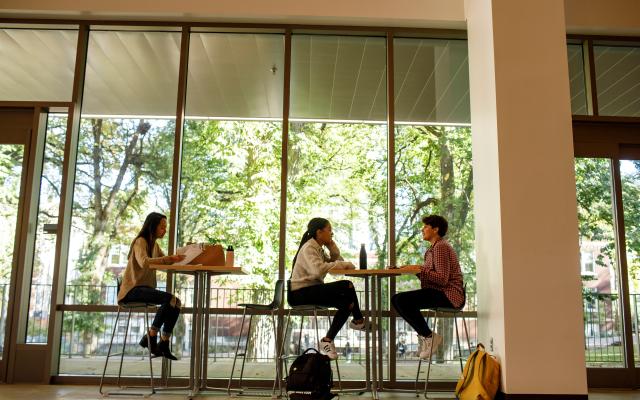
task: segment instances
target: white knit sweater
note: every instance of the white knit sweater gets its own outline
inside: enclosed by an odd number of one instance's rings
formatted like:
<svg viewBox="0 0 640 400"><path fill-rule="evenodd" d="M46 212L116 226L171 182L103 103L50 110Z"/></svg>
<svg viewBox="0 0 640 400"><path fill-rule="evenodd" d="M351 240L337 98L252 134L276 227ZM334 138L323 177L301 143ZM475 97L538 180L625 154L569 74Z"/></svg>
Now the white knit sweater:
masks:
<svg viewBox="0 0 640 400"><path fill-rule="evenodd" d="M341 264L347 264L340 255L340 251L335 243L329 247L330 255L328 258L322 247L316 240L312 238L303 245L298 254L291 278L291 291L310 286L324 283L324 278L329 270L336 266L344 266Z"/></svg>

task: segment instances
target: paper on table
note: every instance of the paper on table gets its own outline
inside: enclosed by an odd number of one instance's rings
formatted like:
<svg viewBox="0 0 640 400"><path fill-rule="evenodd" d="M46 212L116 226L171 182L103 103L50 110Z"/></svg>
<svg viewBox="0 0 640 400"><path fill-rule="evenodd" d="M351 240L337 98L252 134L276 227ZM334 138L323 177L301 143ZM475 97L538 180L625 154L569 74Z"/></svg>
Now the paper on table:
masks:
<svg viewBox="0 0 640 400"><path fill-rule="evenodd" d="M202 247L198 244L191 244L177 249L177 254L185 255L185 258L182 260L174 263L171 265L186 265L202 253Z"/></svg>

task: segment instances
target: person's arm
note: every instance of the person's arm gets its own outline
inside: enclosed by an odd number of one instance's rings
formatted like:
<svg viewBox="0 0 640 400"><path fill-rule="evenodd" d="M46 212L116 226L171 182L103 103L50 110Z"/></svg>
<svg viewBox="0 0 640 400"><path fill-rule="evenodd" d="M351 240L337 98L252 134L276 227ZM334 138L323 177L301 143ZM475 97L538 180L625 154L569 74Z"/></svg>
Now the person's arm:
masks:
<svg viewBox="0 0 640 400"><path fill-rule="evenodd" d="M433 247L433 269L426 265L423 265L420 275L421 281L425 281L440 286L445 286L449 280L451 268L451 260L449 252L449 248L443 245Z"/></svg>
<svg viewBox="0 0 640 400"><path fill-rule="evenodd" d="M295 268L302 267L306 275L314 279L322 280L330 269L335 267L342 268L354 267L352 263L340 260L330 261L326 261L322 254L321 255L322 250L319 251L311 246L307 246L299 253Z"/></svg>
<svg viewBox="0 0 640 400"><path fill-rule="evenodd" d="M140 266L144 268L148 268L152 264L170 264L177 261L181 260L185 256L175 255L171 256L149 257L147 253L147 244L145 239L139 238L135 242L133 248L133 255ZM162 255L162 252L158 253Z"/></svg>
<svg viewBox="0 0 640 400"><path fill-rule="evenodd" d="M334 241L331 241L327 247L329 249L330 255L329 261L342 261L344 260L341 255L338 247Z"/></svg>

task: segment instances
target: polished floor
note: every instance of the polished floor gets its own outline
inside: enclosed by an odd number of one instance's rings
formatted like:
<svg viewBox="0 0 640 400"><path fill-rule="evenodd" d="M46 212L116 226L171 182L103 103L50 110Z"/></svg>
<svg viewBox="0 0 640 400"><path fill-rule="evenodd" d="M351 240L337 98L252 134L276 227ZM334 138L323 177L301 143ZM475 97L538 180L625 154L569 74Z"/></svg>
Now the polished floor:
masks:
<svg viewBox="0 0 640 400"><path fill-rule="evenodd" d="M73 400L88 399L101 399L96 386L46 385L27 385L23 384L9 385L0 384L0 400L25 400L30 399L48 400L69 399ZM640 400L640 391L594 391L589 393L589 400ZM164 393L155 395L154 397L161 400L183 400L187 397L182 394L170 394ZM413 395L408 394L404 395L387 393L380 396L384 400L400 399L405 400L416 399ZM432 397L439 399L452 399L455 397L450 393L440 393ZM368 395L355 396L355 395L343 396L344 397L356 399L370 399ZM226 399L226 396L218 395L203 397L202 398ZM116 398L141 398L130 396L119 396ZM252 398L244 395L243 399L250 399Z"/></svg>

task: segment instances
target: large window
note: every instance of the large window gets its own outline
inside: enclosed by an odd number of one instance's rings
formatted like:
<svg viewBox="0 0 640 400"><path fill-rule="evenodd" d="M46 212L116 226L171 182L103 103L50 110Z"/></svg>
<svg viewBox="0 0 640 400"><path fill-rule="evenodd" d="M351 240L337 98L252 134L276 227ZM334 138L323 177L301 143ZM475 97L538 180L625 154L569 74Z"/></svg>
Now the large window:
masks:
<svg viewBox="0 0 640 400"><path fill-rule="evenodd" d="M76 374L96 373L82 362L74 363L76 357L89 357L106 354L109 336L104 333L113 326L112 315L91 311L91 305L116 303L117 290L115 278L126 268L129 247L149 212L156 211L168 214L170 210L171 176L173 157L175 122L177 91L180 33L174 32L95 30L90 33L75 179L69 261L65 294L65 304L87 305L87 311L69 311L64 313L63 331L61 349L69 357L61 357L60 372ZM166 238L160 245L167 250Z"/></svg>
<svg viewBox="0 0 640 400"><path fill-rule="evenodd" d="M621 307L617 274L618 267L613 219L612 181L610 160L602 158L577 158L575 162L580 241L580 248L583 264L587 264L589 260L595 260L594 272L586 268L582 275L586 357L587 365L593 367L624 367L624 356L622 352L622 344Z"/></svg>
<svg viewBox="0 0 640 400"><path fill-rule="evenodd" d="M387 144L386 107L386 45L383 37L296 35L292 38L291 100L290 142L288 150L289 172L287 179L287 241L286 268L288 275L303 232L311 218L322 217L331 221L336 241L344 258L356 262L361 245L365 243L370 268L379 268L388 265L387 204ZM344 353L348 345L353 351L351 358L359 360L364 358L364 336L342 328L335 341L338 351ZM365 371L363 363L348 369L349 379L363 379ZM311 345L315 345L315 332L310 325L305 338ZM362 291L362 280L352 279L358 291ZM359 301L364 306L364 297Z"/></svg>
<svg viewBox="0 0 640 400"><path fill-rule="evenodd" d="M468 61L466 40L394 39L395 97L396 127L395 136L396 198L396 255L398 264L421 264L428 245L421 238L421 217L431 214L443 215L449 221L450 229L446 236L458 254L467 285L467 307L474 310L475 298L475 270L471 144L469 100ZM402 318L396 320L398 354L397 369L398 379L413 379L418 345L417 334ZM453 379L459 374L459 366L454 359L454 327L450 320L441 318L436 329L445 336L445 344L437 353L438 363L432 367L441 375ZM420 288L420 282L413 275L397 278L397 292ZM473 335L475 335L475 321L470 321Z"/></svg>
<svg viewBox="0 0 640 400"><path fill-rule="evenodd" d="M184 127L178 235L178 245L194 242L217 243L234 248L235 264L248 271L247 277L213 278L210 306L214 308L235 308L237 303L269 303L278 271L280 183L282 134L282 109L284 58L284 36L276 34L243 34L198 32L190 34L189 73L185 111L187 116ZM213 378L228 378L230 371L230 362L240 330L241 316L211 316L209 329L208 377ZM272 377L275 336L269 317L256 317L257 322L252 329L246 367L260 372L257 377ZM188 303L193 280L179 274L175 285ZM182 368L171 370L174 376L188 376L188 362ZM184 346L186 356L189 347Z"/></svg>

